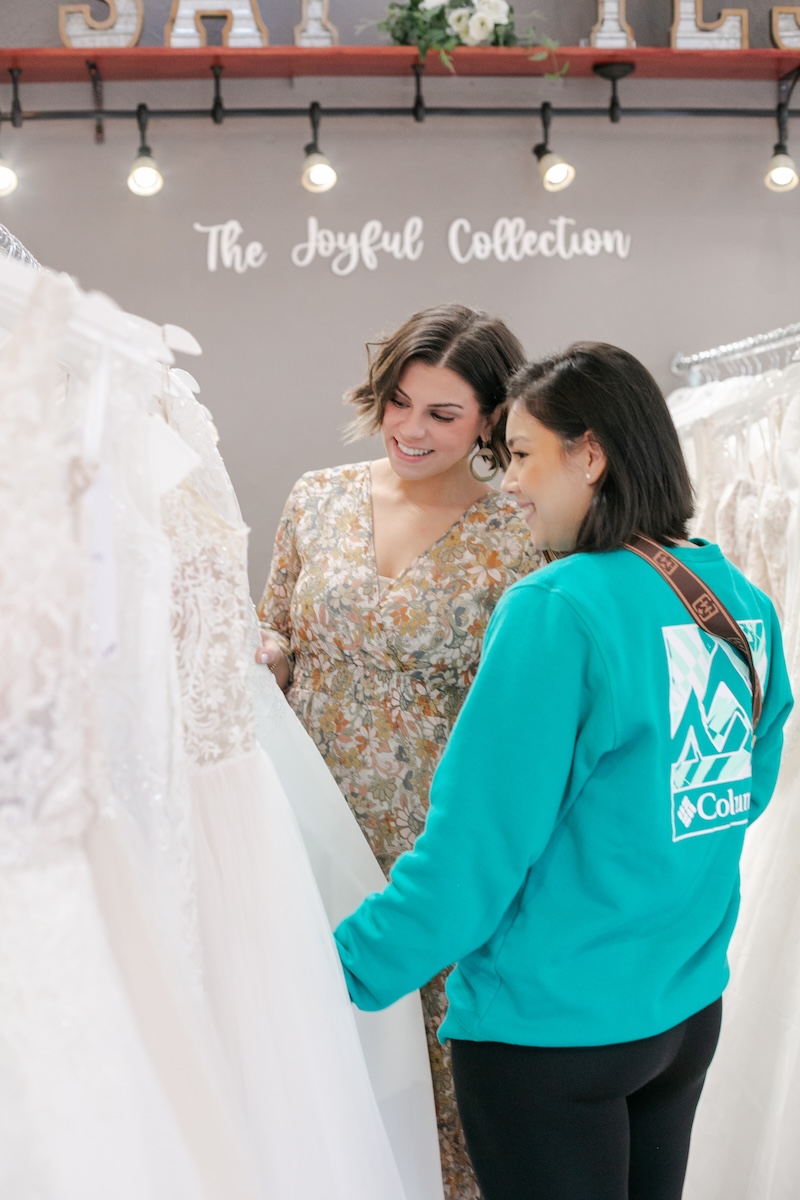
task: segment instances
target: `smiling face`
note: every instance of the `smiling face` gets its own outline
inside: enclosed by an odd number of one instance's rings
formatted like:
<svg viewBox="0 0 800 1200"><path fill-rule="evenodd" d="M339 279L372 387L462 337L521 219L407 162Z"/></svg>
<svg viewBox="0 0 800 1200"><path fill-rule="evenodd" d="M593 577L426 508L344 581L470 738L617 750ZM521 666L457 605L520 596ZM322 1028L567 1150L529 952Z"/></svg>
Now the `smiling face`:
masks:
<svg viewBox="0 0 800 1200"><path fill-rule="evenodd" d="M573 446L565 446L560 436L529 414L520 403L514 403L508 414L506 438L511 455L511 462L503 479L502 488L516 499L531 532L535 546L540 550L569 551L574 549L580 527L589 510L596 487L605 469L607 459L601 448L588 432Z"/></svg>
<svg viewBox="0 0 800 1200"><path fill-rule="evenodd" d="M474 390L458 374L446 367L433 366L418 360L413 360L402 370L394 396L387 401L380 431L391 467L400 478L406 480L426 479L441 474L465 469L479 437L488 440L491 430L490 420L482 416Z"/></svg>

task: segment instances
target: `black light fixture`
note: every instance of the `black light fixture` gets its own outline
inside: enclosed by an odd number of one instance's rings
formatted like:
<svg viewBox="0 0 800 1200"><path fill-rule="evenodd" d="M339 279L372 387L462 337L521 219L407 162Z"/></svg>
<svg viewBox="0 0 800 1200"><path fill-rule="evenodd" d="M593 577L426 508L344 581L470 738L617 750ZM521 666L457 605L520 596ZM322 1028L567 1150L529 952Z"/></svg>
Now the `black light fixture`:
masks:
<svg viewBox="0 0 800 1200"><path fill-rule="evenodd" d="M152 151L146 142L146 132L148 120L148 109L146 104L141 103L137 106L136 117L140 135L140 145L129 174L127 182L129 190L136 195L146 197L154 195L160 191L165 181L152 155Z"/></svg>
<svg viewBox="0 0 800 1200"><path fill-rule="evenodd" d="M20 67L9 68L14 93L9 115L0 114L0 131L5 121L20 129L24 121L49 120L91 120L95 123L96 141L102 141L104 120L136 118L140 133L140 148L128 178L128 187L137 194L149 197L162 189L164 180L145 139L148 119L210 117L216 126L231 118L256 117L268 119L310 117L312 140L306 145L302 185L311 192L325 192L337 183L337 172L320 149L318 137L322 106L316 101L308 107L224 107L220 91L221 64L211 65L215 86L213 108L150 108L141 103L134 109L105 109L102 98L102 78L96 62L85 62L92 87L94 107L70 110L23 112L19 98ZM790 191L800 183L797 168L787 150L787 137L790 97L800 75L800 66L780 80L778 109L719 107L624 107L625 118L744 118L761 120L777 116L779 138L764 183L775 192ZM601 107L568 106L555 108L547 101L539 107L544 139L533 148L545 189L552 192L564 189L575 179L576 169L548 146L552 118L605 117L618 124L623 113L617 92L617 82L635 70L634 63L613 61L594 64L594 73L612 84L611 104ZM421 89L422 65L417 63L414 68L416 90L413 107L346 106L326 110L338 117L361 117L390 118L410 116L420 124L426 117L485 118L531 117L532 107L426 106ZM16 173L9 163L0 159L0 196L9 194L18 184Z"/></svg>
<svg viewBox="0 0 800 1200"><path fill-rule="evenodd" d="M321 105L315 100L309 107L309 116L312 132L312 139L305 147L305 160L301 180L303 187L314 193L326 192L335 186L338 177L336 171L328 159L320 150L318 142L318 135L321 116Z"/></svg>
<svg viewBox="0 0 800 1200"><path fill-rule="evenodd" d="M793 190L800 181L800 176L794 161L788 152L788 126L789 104L791 96L800 74L799 67L779 83L779 101L776 111L776 118L778 130L778 140L773 149L773 153L764 181L766 187L775 192L787 192Z"/></svg>
<svg viewBox="0 0 800 1200"><path fill-rule="evenodd" d="M546 101L541 106L541 116L543 132L543 141L534 146L532 151L537 160L539 171L545 190L553 192L563 190L572 183L576 175L576 171L574 167L549 147L549 133L552 116L552 105Z"/></svg>
<svg viewBox="0 0 800 1200"><path fill-rule="evenodd" d="M635 63L612 61L595 64L592 69L595 74L611 83L611 94L608 113L611 123L620 123L622 110L617 87L618 81L635 72Z"/></svg>

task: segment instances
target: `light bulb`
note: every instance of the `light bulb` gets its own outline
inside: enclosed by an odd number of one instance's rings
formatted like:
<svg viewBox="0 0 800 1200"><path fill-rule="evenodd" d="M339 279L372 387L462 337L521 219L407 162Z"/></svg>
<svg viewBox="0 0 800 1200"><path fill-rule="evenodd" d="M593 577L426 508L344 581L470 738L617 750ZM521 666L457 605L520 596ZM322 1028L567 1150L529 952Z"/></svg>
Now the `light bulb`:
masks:
<svg viewBox="0 0 800 1200"><path fill-rule="evenodd" d="M778 192L784 192L789 191L796 187L800 181L800 177L794 162L786 152L776 152L770 161L764 182L769 189Z"/></svg>
<svg viewBox="0 0 800 1200"><path fill-rule="evenodd" d="M549 191L559 191L569 186L576 176L575 168L554 152L548 151L539 158L539 170L544 188Z"/></svg>
<svg viewBox="0 0 800 1200"><path fill-rule="evenodd" d="M545 181L553 187L559 187L564 185L568 180L570 173L569 166L565 163L555 163L546 170Z"/></svg>
<svg viewBox="0 0 800 1200"><path fill-rule="evenodd" d="M140 152L135 159L127 180L128 188L135 194L141 196L152 196L159 192L163 186L164 180L156 163L149 153Z"/></svg>
<svg viewBox="0 0 800 1200"><path fill-rule="evenodd" d="M15 190L18 185L18 177L12 166L0 156L0 197L4 197L11 194Z"/></svg>
<svg viewBox="0 0 800 1200"><path fill-rule="evenodd" d="M312 151L306 155L301 181L304 188L314 193L321 193L330 190L337 182L337 173L326 156L317 151Z"/></svg>

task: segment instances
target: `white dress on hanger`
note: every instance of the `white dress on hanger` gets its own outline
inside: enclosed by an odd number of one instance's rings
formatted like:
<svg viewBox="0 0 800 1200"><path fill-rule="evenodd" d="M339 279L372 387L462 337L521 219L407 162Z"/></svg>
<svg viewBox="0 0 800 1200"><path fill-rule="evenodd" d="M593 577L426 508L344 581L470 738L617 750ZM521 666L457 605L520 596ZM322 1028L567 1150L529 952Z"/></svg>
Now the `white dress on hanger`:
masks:
<svg viewBox="0 0 800 1200"><path fill-rule="evenodd" d="M684 1200L797 1200L800 1184L800 945L800 810L797 800L800 771L800 711L796 705L784 732L784 753L777 787L767 813L747 834L742 861L742 905L730 948L731 980L724 996L721 1039L702 1095L694 1127ZM783 628L786 658L795 697L800 700L800 456L800 368L789 367L779 385L774 379L766 389L770 404L781 401L786 407L779 429L773 473L761 490L748 530L740 518L739 553L757 537L768 573L767 586L784 612ZM754 393L754 413L759 411Z"/></svg>
<svg viewBox="0 0 800 1200"><path fill-rule="evenodd" d="M441 1170L429 1063L419 996L409 996L382 1014L360 1014L349 1004L330 930L370 892L385 885L383 874L326 765L267 670L254 664L259 627L248 589L246 566L247 531L219 451L211 417L173 372L163 403L168 421L198 456L200 466L192 473L193 498L186 494L177 559L185 564L181 594L190 597L188 620L181 672L189 713L197 714L197 728L186 733L195 768L191 781L199 818L198 849L203 877L206 979L217 992L218 1013L249 1098L253 1131L263 1143L265 1179L279 1182L282 1163L287 1171L280 1200L316 1196L385 1200L401 1189L407 1200L442 1200ZM216 578L217 608L196 599L209 589L195 574L204 542L213 532L219 557L203 562L202 570ZM216 894L206 884L225 862L235 866ZM320 1147L312 1158L298 1149L298 1128L309 1145ZM240 911L247 911L233 938L225 926ZM271 1089L263 1064L273 1058ZM225 977L212 984L210 964ZM281 1112L274 1117L276 1080ZM388 1147L400 1176L388 1166ZM231 715L241 716L232 730Z"/></svg>
<svg viewBox="0 0 800 1200"><path fill-rule="evenodd" d="M80 428L56 363L76 290L67 280L42 274L37 279L29 306L0 355L0 787L0 1196L26 1200L254 1200L244 1152L202 1046L202 1033L172 976L107 783L96 714L86 502L94 470L81 456Z"/></svg>
<svg viewBox="0 0 800 1200"><path fill-rule="evenodd" d="M339 961L303 844L281 782L257 738L249 677L251 604L246 575L247 529L202 463L192 476L163 498L162 507L173 556L172 634L177 650L189 787L193 810L203 980L258 1155L263 1196L283 1200L405 1200L404 1191L366 1069ZM180 412L180 397L163 397L172 426L201 442L203 429L189 429L193 417L208 425L194 399Z"/></svg>

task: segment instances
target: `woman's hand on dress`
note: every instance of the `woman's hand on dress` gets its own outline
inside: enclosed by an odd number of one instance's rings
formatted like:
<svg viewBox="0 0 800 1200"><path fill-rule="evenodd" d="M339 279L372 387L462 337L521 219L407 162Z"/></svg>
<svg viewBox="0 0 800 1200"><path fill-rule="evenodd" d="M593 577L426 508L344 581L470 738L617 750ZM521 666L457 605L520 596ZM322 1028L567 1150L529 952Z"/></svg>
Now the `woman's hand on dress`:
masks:
<svg viewBox="0 0 800 1200"><path fill-rule="evenodd" d="M261 665L265 665L273 674L281 690L285 692L289 686L290 671L287 657L274 638L262 632L261 639L261 647L256 653L256 662Z"/></svg>

